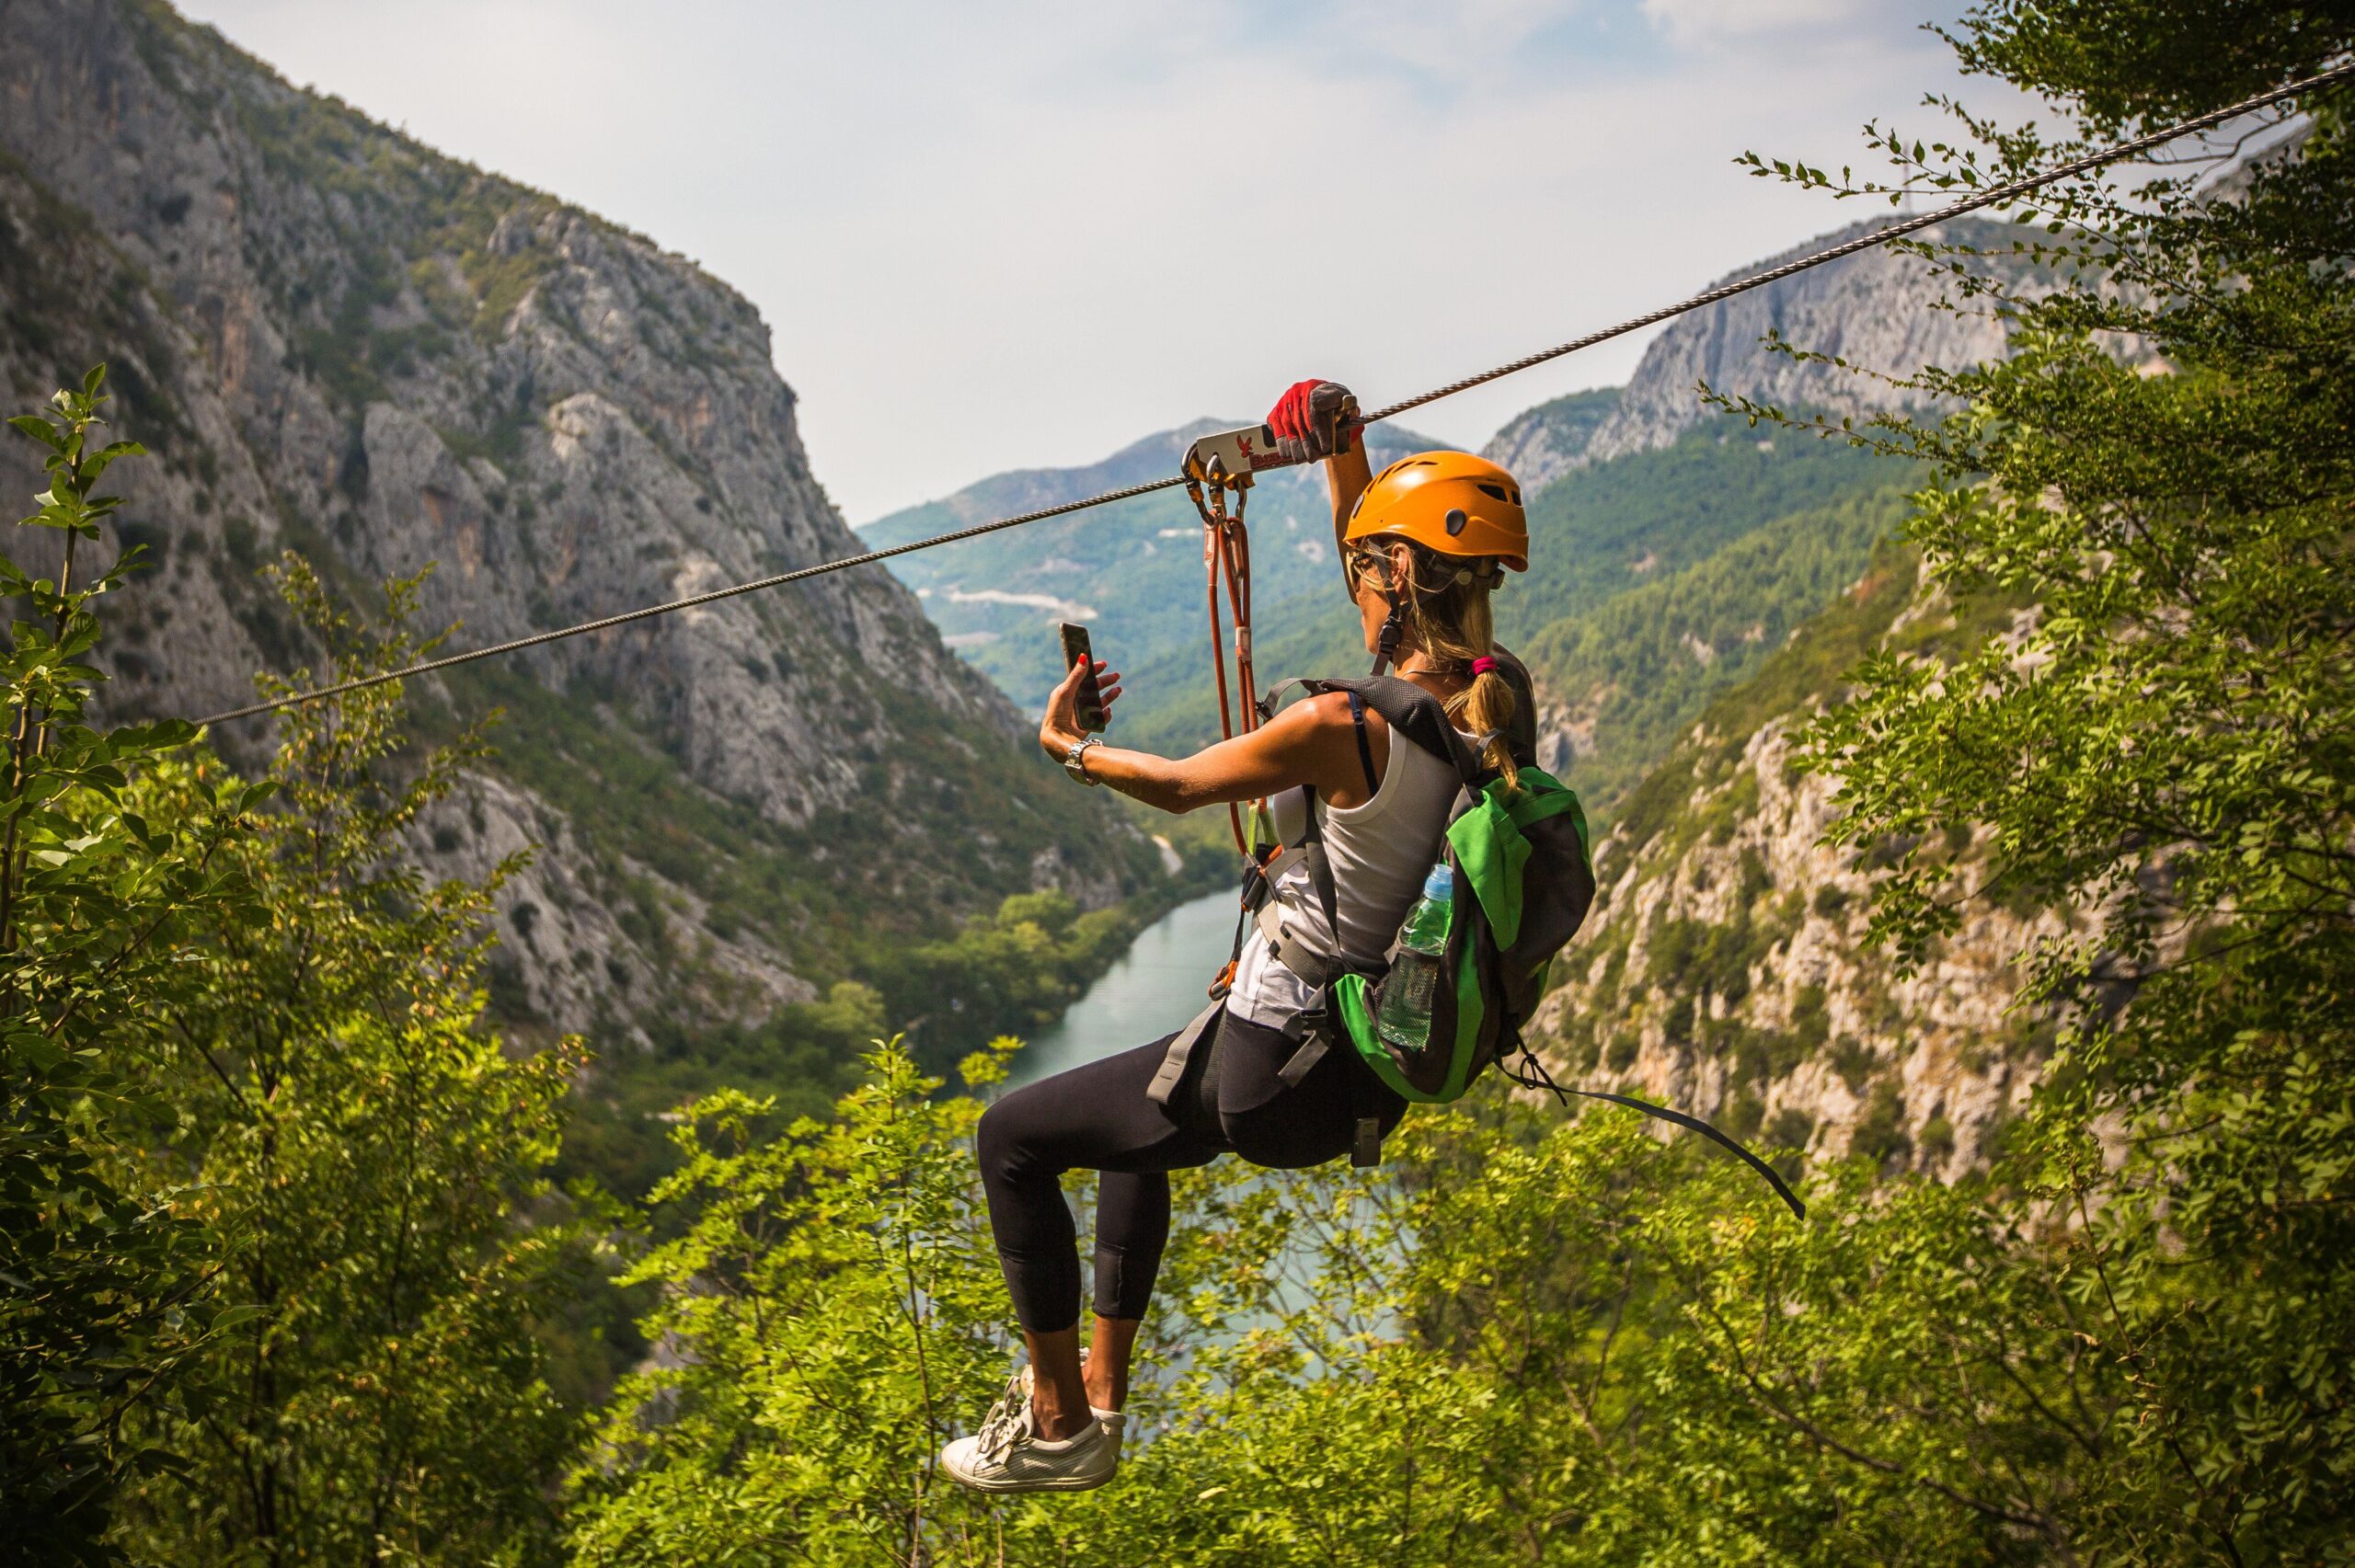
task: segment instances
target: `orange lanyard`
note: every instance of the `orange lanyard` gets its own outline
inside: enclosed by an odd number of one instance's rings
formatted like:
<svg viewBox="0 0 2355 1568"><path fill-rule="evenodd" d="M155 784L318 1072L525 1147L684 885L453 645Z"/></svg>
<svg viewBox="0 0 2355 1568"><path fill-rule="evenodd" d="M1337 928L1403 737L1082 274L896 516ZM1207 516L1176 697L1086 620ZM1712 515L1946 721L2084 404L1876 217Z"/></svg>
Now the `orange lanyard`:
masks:
<svg viewBox="0 0 2355 1568"><path fill-rule="evenodd" d="M1208 475L1209 486L1189 474L1185 486L1203 521L1208 615L1223 736L1227 738L1252 732L1259 722L1252 658L1251 590L1248 536L1243 514L1251 478L1247 473L1233 478L1215 471ZM1228 649L1223 635L1220 605L1222 588L1234 627L1232 651L1235 677L1231 685L1227 674ZM1249 854L1251 845L1244 829L1242 807L1229 802L1230 822L1238 850ZM1235 494L1232 515L1227 509L1228 490Z"/></svg>

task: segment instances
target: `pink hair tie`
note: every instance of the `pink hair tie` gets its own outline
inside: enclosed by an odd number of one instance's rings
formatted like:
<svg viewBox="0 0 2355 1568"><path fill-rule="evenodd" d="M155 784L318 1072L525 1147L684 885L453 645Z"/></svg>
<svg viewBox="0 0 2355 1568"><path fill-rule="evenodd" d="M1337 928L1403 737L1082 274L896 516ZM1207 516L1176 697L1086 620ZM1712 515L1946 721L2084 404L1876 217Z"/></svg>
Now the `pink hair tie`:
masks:
<svg viewBox="0 0 2355 1568"><path fill-rule="evenodd" d="M1499 667L1498 662L1493 657L1482 656L1475 658L1471 664L1471 672L1475 678L1496 670Z"/></svg>

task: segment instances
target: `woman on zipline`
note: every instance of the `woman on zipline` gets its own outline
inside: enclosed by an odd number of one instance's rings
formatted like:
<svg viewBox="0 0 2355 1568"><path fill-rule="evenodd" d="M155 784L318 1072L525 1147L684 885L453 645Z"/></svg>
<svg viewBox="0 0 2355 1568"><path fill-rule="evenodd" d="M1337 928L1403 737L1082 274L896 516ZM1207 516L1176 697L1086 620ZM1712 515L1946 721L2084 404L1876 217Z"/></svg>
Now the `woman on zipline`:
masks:
<svg viewBox="0 0 2355 1568"><path fill-rule="evenodd" d="M1029 1357L975 1436L949 1443L941 1458L952 1477L981 1491L1083 1490L1108 1482L1119 1462L1130 1359L1169 1229L1169 1173L1232 1153L1264 1168L1310 1167L1348 1152L1361 1117L1392 1128L1407 1104L1346 1049L1327 1050L1287 1073L1304 1042L1293 1026L1320 999L1258 929L1241 949L1223 1010L1182 1063L1184 1074L1155 1094L1174 1036L1010 1093L982 1117L977 1146L993 1230ZM1285 947L1378 966L1431 871L1460 784L1455 769L1418 745L1401 742L1355 695L1335 692L1293 704L1258 728L1178 761L1102 744L1076 723L1082 667L1075 665L1052 695L1039 735L1043 749L1085 784L1106 785L1170 813L1269 797L1280 841L1299 844L1306 809L1316 808L1337 898L1332 923L1297 866L1274 884ZM1526 569L1527 534L1519 486L1499 467L1463 452L1407 457L1372 476L1346 388L1313 380L1290 388L1268 418L1285 457L1325 462L1341 562L1369 652L1394 647L1397 675L1439 699L1465 743L1529 729L1525 678L1492 644L1489 597L1507 569ZM1099 1171L1092 1336L1084 1363L1076 1334L1082 1284L1074 1220L1058 1184L1066 1171ZM1106 709L1119 696L1118 675L1097 663ZM1508 742L1493 738L1488 761L1511 777Z"/></svg>

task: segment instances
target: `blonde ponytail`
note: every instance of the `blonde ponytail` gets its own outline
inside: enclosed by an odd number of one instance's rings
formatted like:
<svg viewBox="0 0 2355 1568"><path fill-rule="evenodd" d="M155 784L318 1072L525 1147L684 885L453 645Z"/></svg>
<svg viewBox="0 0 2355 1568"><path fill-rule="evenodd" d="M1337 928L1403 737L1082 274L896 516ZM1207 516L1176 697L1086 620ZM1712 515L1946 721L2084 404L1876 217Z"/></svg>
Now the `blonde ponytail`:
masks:
<svg viewBox="0 0 2355 1568"><path fill-rule="evenodd" d="M1485 760L1499 772L1509 791L1519 790L1518 768L1511 754L1506 734L1519 704L1511 684L1495 670L1476 673L1467 688L1446 704L1452 716L1461 714L1458 727L1476 735L1493 735L1484 753Z"/></svg>

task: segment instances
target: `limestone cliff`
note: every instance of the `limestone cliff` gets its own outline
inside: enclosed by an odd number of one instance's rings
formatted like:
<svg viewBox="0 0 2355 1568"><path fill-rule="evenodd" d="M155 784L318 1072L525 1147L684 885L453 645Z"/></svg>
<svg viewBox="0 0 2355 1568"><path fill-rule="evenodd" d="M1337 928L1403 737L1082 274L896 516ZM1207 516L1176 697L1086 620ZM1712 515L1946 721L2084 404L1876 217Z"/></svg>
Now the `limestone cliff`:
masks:
<svg viewBox="0 0 2355 1568"><path fill-rule="evenodd" d="M132 482L125 530L159 546L164 567L127 597L116 709L198 715L247 700L256 669L287 670L315 658L255 576L282 548L299 549L356 603L374 579L433 567L423 602L465 647L858 552L808 464L764 322L742 296L638 235L428 149L276 75L154 0L12 0L0 7L0 390L20 407L94 358L114 365L122 429L160 453ZM809 992L805 972L840 966L851 943L938 930L957 912L1046 881L1099 905L1152 876L1152 850L1096 800L1074 798L1025 743L1014 710L942 646L912 597L880 570L862 570L544 648L414 693L428 711L508 707L500 761L418 849L434 865L468 868L531 838L547 848L506 901L512 1001L561 1025L591 1023L598 1001L751 1015ZM250 755L269 735L257 725L218 738ZM19 452L0 480L31 472Z"/></svg>
<svg viewBox="0 0 2355 1568"><path fill-rule="evenodd" d="M1652 340L1626 387L1580 393L1531 409L1506 425L1484 451L1536 490L1583 464L1669 445L1710 415L1699 386L1784 407L1860 412L1922 406L1923 394L1897 383L1929 364L1959 370L2005 354L2007 330L1982 304L1960 299L1953 282L1913 256L1873 248L1679 317ZM1925 231L1921 239L1985 251L1967 262L1973 271L2026 280L2033 269L2028 261L2003 254L2019 233L2007 224L1965 218ZM1731 272L1720 282L1765 269L1887 223L1883 217L1850 226ZM1763 345L1771 333L1801 349L1843 360L1855 369L1777 353Z"/></svg>
<svg viewBox="0 0 2355 1568"><path fill-rule="evenodd" d="M1960 629L1942 600L1916 597L1911 560L1889 547L1838 607L1808 626L1753 681L1725 695L1639 791L1598 853L1599 901L1530 1032L1556 1070L1591 1087L1615 1087L1689 1108L1769 1149L1826 1156L1859 1153L1949 1176L1976 1162L2027 1094L2050 1040L2011 1007L2020 983L2013 960L2038 936L2059 933L2052 915L1981 898L1916 974L1900 978L1888 956L1863 942L1870 887L1890 845L1845 852L1821 842L1836 809L1833 781L1797 766L1798 732L1858 655L1881 639L1924 657L2000 625L1996 611ZM1976 847L1967 836L1947 842L1940 853L1966 860Z"/></svg>
<svg viewBox="0 0 2355 1568"><path fill-rule="evenodd" d="M1622 394L1618 387L1580 391L1530 408L1507 422L1483 449L1482 454L1510 470L1528 492L1535 493L1589 461L1589 450L1597 429L1609 418Z"/></svg>

